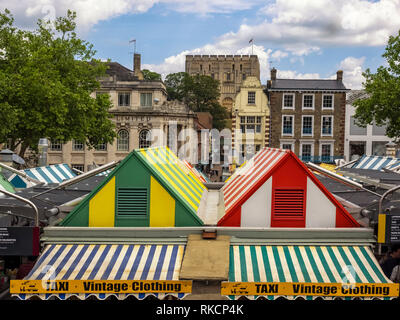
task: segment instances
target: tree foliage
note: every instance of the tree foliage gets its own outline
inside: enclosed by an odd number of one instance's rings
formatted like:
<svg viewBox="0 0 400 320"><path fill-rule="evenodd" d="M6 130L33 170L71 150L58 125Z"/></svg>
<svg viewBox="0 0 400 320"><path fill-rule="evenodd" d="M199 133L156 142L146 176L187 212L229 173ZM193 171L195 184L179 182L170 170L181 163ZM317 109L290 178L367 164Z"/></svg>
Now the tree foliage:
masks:
<svg viewBox="0 0 400 320"><path fill-rule="evenodd" d="M390 36L383 56L386 60L387 64L378 68L376 73L372 73L368 68L363 74L366 80L363 84L369 96L367 99L360 99L354 102L356 109L355 116L358 124L365 127L368 124L375 122L377 126L387 125L386 135L390 137L400 139L400 30L397 36Z"/></svg>
<svg viewBox="0 0 400 320"><path fill-rule="evenodd" d="M180 72L167 75L165 83L168 95L171 100L176 99L187 104L189 108L195 112L209 112L213 117L213 128L222 129L226 126L225 120L229 117L229 115L225 108L219 104L218 100L220 96L219 85L219 81L205 75L196 75L192 76L185 72Z"/></svg>
<svg viewBox="0 0 400 320"><path fill-rule="evenodd" d="M143 74L144 80L151 81L161 81L162 79L160 74L149 70L148 69L145 69L141 70L142 74Z"/></svg>
<svg viewBox="0 0 400 320"><path fill-rule="evenodd" d="M39 20L36 30L24 30L14 27L14 19L9 11L5 10L0 16L0 142L4 142L10 139L12 149L20 148L20 155L23 156L28 147L36 151L39 138L59 139L66 142L72 139L86 142L91 148L99 143L111 143L115 136L114 126L110 119L108 110L111 106L110 98L105 95L100 95L95 98L90 95L101 86L97 79L105 75L106 64L94 59L95 51L92 44L78 38L75 32L76 24L76 13L69 11L65 17L58 17L54 23Z"/></svg>

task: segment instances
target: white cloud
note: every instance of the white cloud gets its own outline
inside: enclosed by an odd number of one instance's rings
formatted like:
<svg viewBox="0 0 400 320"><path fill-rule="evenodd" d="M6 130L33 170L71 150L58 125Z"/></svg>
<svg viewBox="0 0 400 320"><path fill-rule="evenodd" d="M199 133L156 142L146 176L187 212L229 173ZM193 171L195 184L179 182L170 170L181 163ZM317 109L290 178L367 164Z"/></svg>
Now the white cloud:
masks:
<svg viewBox="0 0 400 320"><path fill-rule="evenodd" d="M26 27L33 27L37 19L47 19L65 15L68 9L73 10L77 12L77 17L78 27L84 30L88 30L100 21L108 20L126 14L137 14L146 12L154 6L158 4L164 4L167 10L200 15L205 15L213 13L229 13L240 10L247 10L258 4L262 3L262 0L111 0L9 0L1 0L0 9L8 8L14 15L19 24Z"/></svg>
<svg viewBox="0 0 400 320"><path fill-rule="evenodd" d="M343 70L343 82L347 89L362 89L362 83L365 79L362 75L363 69L363 65L365 61L365 57L357 58L349 56L344 59L337 64L338 70ZM299 73L294 70L281 70L277 69L277 78L286 79L322 79L319 73ZM336 79L337 75L335 71L335 73L324 79Z"/></svg>
<svg viewBox="0 0 400 320"><path fill-rule="evenodd" d="M266 49L262 46L254 45L253 47L250 45L244 47L234 48L231 47L225 43L218 43L214 44L208 44L203 47L190 50L186 50L174 56L167 57L161 64L143 64L141 69L148 69L159 73L162 75L163 79L170 73L180 72L185 71L185 63L186 55L198 55L202 54L209 55L222 55L229 54L248 55L252 54L257 55L260 63L260 77L262 82L266 81L268 74L271 53L272 49Z"/></svg>
<svg viewBox="0 0 400 320"><path fill-rule="evenodd" d="M291 0L276 0L273 4L270 3L259 11L258 17L263 20L252 25L247 23L240 26L237 32L230 32L221 37L227 42L242 43L251 36L257 43L270 46L278 45L295 55L305 55L315 52L319 52L321 47L340 46L371 46L386 45L389 35L395 34L400 28L400 0L382 0L378 1L352 0L309 0L305 1Z"/></svg>
<svg viewBox="0 0 400 320"><path fill-rule="evenodd" d="M291 70L279 70L278 68L277 73L277 78L284 79L320 79L320 75L317 73L298 73L297 71Z"/></svg>
<svg viewBox="0 0 400 320"><path fill-rule="evenodd" d="M365 57L357 58L351 56L346 58L339 63L339 69L343 70L343 81L346 87L350 89L362 89L362 83L365 79L362 75L363 69L363 65L365 61Z"/></svg>
<svg viewBox="0 0 400 320"><path fill-rule="evenodd" d="M340 44L353 45L357 44L366 45L382 45L386 43L388 36L396 32L400 26L400 0L394 0L367 1L361 0L311 0L307 1L285 0L277 0L275 4L266 13L273 16L273 24L278 25L286 32L305 32L301 38L310 38L309 43L328 44Z"/></svg>
<svg viewBox="0 0 400 320"><path fill-rule="evenodd" d="M35 24L38 18L46 20L53 19L58 16L64 16L69 9L77 12L77 22L79 29L88 30L99 21L106 20L128 13L143 13L150 9L158 0L71 0L25 0L21 1L9 0L2 0L1 8L8 8L16 18L16 22L21 25L31 27Z"/></svg>

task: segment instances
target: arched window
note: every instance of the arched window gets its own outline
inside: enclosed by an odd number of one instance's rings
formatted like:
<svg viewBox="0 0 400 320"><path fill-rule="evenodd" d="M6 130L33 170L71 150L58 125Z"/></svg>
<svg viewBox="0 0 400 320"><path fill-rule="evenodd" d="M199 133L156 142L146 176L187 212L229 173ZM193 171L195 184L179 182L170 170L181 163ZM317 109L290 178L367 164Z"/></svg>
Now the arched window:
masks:
<svg viewBox="0 0 400 320"><path fill-rule="evenodd" d="M139 148L147 148L151 146L151 135L149 130L141 130L139 134Z"/></svg>
<svg viewBox="0 0 400 320"><path fill-rule="evenodd" d="M129 149L129 135L128 131L123 129L118 132L117 141L117 150L120 151L128 151Z"/></svg>

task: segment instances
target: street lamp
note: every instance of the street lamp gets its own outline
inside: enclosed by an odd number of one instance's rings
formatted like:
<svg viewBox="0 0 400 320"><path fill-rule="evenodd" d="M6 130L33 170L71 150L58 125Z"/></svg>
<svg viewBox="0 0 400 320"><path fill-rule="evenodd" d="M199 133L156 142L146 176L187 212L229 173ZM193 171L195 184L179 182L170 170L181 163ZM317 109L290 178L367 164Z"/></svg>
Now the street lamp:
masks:
<svg viewBox="0 0 400 320"><path fill-rule="evenodd" d="M38 165L39 167L48 165L47 164L47 159L48 145L49 147L48 141L46 138L43 138L39 139L38 147L39 155Z"/></svg>

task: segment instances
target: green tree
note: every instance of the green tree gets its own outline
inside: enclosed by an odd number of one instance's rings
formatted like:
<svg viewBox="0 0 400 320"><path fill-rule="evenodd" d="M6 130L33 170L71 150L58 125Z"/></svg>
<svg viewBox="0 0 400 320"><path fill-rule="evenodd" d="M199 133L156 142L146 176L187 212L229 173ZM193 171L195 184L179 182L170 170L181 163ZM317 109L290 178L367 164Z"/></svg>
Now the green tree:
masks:
<svg viewBox="0 0 400 320"><path fill-rule="evenodd" d="M363 84L366 91L369 97L366 99L360 99L354 102L356 109L355 117L358 124L364 127L368 124L375 122L377 126L387 125L386 135L390 137L400 139L400 30L397 36L390 36L383 56L386 59L387 65L378 67L376 74L371 72L368 68L363 74L366 80Z"/></svg>
<svg viewBox="0 0 400 320"><path fill-rule="evenodd" d="M219 86L219 81L205 75L197 75L191 76L184 72L180 72L167 75L165 82L170 100L176 99L187 104L189 108L195 112L209 112L213 117L213 128L222 129L226 126L226 119L228 119L229 115L225 108L219 104L218 100L220 95Z"/></svg>
<svg viewBox="0 0 400 320"><path fill-rule="evenodd" d="M4 142L10 139L13 151L20 147L20 156L24 157L27 147L37 151L37 145L40 138L44 137L66 141L73 139L84 141L90 148L100 143L111 143L116 135L110 114L107 110L112 106L108 95L100 95L95 98L90 95L100 87L98 78L104 76L107 67L105 63L94 59L95 51L92 44L78 38L75 32L76 24L76 13L69 11L65 17L58 17L54 23L39 20L36 30L24 30L14 27L14 18L7 9L0 15L0 142Z"/></svg>
<svg viewBox="0 0 400 320"><path fill-rule="evenodd" d="M151 81L161 81L161 75L158 73L151 71L147 69L143 69L142 71L141 69L142 75L143 73L144 80Z"/></svg>

